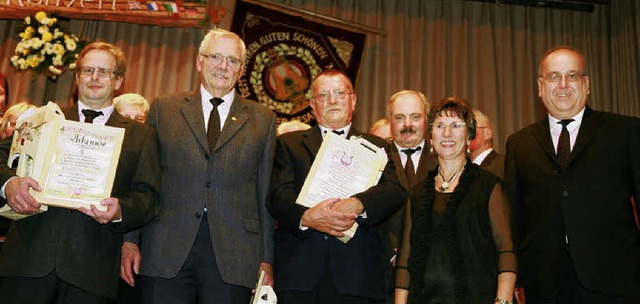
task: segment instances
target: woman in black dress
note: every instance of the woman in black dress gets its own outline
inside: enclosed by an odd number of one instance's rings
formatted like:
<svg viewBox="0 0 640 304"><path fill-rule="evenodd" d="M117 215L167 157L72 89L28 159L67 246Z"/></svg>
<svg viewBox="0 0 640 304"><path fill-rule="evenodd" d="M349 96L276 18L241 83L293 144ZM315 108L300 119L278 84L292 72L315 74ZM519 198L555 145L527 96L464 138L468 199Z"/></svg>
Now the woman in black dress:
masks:
<svg viewBox="0 0 640 304"><path fill-rule="evenodd" d="M425 180L415 185L410 194L410 204L405 219L402 245L396 265L397 275L396 303L430 303L463 304L512 303L516 276L516 259L511 235L510 210L499 177L473 164L467 157L467 147L475 135L475 121L471 109L465 99L449 97L434 105L428 116L428 129L431 135L431 146L437 155L438 165Z"/></svg>

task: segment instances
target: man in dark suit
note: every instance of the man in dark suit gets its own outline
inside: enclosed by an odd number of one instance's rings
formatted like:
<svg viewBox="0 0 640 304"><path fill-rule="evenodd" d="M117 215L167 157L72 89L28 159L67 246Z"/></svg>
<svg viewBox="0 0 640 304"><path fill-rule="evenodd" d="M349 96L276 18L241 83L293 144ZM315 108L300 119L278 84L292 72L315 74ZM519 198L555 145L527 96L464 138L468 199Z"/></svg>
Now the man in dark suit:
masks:
<svg viewBox="0 0 640 304"><path fill-rule="evenodd" d="M296 200L326 133L335 132L346 138L350 136L359 136L381 147L388 146L387 142L374 135L361 133L351 127L351 119L357 100L351 82L345 74L336 70L328 70L319 74L312 83L313 98L311 103L318 125L308 130L290 133L278 137L269 203L270 210L279 224L275 234L276 248L274 273L278 302L282 304L295 303L370 303L375 299L385 299L385 258L383 254L381 226L401 205L406 198L406 191L397 180L394 170L394 162L390 158L378 184L366 191L347 198L335 198L320 202L311 209L296 204ZM346 244L336 239L355 222L359 222L359 227L353 238Z"/></svg>
<svg viewBox="0 0 640 304"><path fill-rule="evenodd" d="M116 298L118 282L118 267L120 263L120 250L124 232L141 227L155 215L158 208L158 193L160 185L156 135L152 128L121 116L113 109L112 100L115 92L122 84L125 67L125 57L120 49L108 43L94 42L85 47L79 55L76 76L78 91L78 104L64 111L66 119L125 128L125 135L118 164L111 197L103 199L100 204L107 206L107 211L100 211L94 206L77 210L49 207L48 211L15 221L11 227L5 244L0 255L0 298L3 303L107 303ZM7 140L0 144L0 184L4 185L2 193L10 207L16 212L27 214L36 212L41 205L29 194L29 189L41 191L38 182L29 177L16 177L6 165L7 156L11 141Z"/></svg>
<svg viewBox="0 0 640 304"><path fill-rule="evenodd" d="M631 199L637 200L640 192L640 119L593 110L586 105L589 93L589 79L586 73L585 59L579 51L566 47L549 50L539 64L538 93L548 112L547 117L511 135L508 140L505 169L505 179L512 203L519 236L519 281L525 290L527 303L640 303L640 234L634 221Z"/></svg>
<svg viewBox="0 0 640 304"><path fill-rule="evenodd" d="M387 116L390 122L393 143L391 149L391 157L396 165L396 173L402 185L409 190L417 183L425 178L428 172L436 167L436 161L430 152L430 145L427 140L429 137L427 133L427 114L431 107L423 93L410 90L403 90L394 94L387 103ZM402 235L403 221L403 213L406 220L410 220L409 215L404 213L410 202L407 201L400 210L395 213L388 222L389 226L388 230L390 243L387 249L392 257L392 262L396 267L398 271L406 271L406 267L399 265L395 265L395 255L400 245L400 239ZM394 276L392 274L387 278L390 280L389 287L392 291L395 286ZM394 294L389 295L388 303L394 303ZM410 240L401 240L406 242Z"/></svg>
<svg viewBox="0 0 640 304"><path fill-rule="evenodd" d="M497 153L493 148L493 139L494 131L490 120L485 114L475 108L473 111L476 121L476 136L471 142L468 148L470 152L470 158L472 162L489 171L502 178L504 175L504 155Z"/></svg>
<svg viewBox="0 0 640 304"><path fill-rule="evenodd" d="M139 236L129 234L123 247L122 278L133 285L132 269L137 272L138 266L142 277L142 303L248 303L260 269L266 272L265 284L272 285L273 237L274 222L267 210L266 201L274 155L276 122L275 114L260 104L241 98L234 90L235 84L242 74L246 47L236 34L220 29L215 29L206 34L200 46L196 67L200 74L201 85L198 90L159 98L152 103L147 123L156 128L159 140L162 186L161 200L163 209L155 220L144 228Z"/></svg>

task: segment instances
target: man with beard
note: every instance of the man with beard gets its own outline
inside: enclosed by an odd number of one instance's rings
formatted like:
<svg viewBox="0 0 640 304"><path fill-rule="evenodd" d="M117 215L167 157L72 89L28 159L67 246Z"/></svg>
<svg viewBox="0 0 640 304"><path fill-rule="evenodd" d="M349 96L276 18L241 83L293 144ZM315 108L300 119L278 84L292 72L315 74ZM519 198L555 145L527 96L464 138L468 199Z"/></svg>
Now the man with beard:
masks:
<svg viewBox="0 0 640 304"><path fill-rule="evenodd" d="M402 90L392 95L387 104L387 116L390 122L393 141L391 152L391 156L395 163L400 165L396 166L396 173L403 186L409 190L418 182L426 177L428 172L436 167L436 162L429 152L430 148L425 137L427 115L430 105L423 93L411 90ZM394 261L396 252L399 247L404 210L408 210L408 202L390 218L388 231L390 243L385 249ZM406 271L406 265L396 265L396 271ZM393 290L393 276L389 270L390 290Z"/></svg>

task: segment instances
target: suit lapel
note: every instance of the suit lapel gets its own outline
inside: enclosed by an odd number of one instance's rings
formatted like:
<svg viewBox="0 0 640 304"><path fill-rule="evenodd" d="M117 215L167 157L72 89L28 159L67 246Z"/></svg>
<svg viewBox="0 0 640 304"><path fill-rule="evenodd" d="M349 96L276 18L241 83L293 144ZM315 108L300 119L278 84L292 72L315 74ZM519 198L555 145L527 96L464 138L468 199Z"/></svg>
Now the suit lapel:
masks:
<svg viewBox="0 0 640 304"><path fill-rule="evenodd" d="M206 133L206 129L203 118L204 116L201 101L201 96L198 90L191 93L185 97L186 101L185 103L181 105L181 110L184 118L186 122L194 136L201 145L204 150L209 151Z"/></svg>
<svg viewBox="0 0 640 304"><path fill-rule="evenodd" d="M65 119L67 120L74 121L79 121L79 112L77 103L72 106L71 107L62 109L63 114L65 115Z"/></svg>
<svg viewBox="0 0 640 304"><path fill-rule="evenodd" d="M230 111L225 121L224 126L222 129L220 137L215 147L214 151L225 144L228 141L236 134L245 123L249 117L247 110L246 100L242 99L240 96L236 95L230 109Z"/></svg>
<svg viewBox="0 0 640 304"><path fill-rule="evenodd" d="M322 139L321 131L318 125L317 125L312 128L306 131L303 135L303 144L313 159L317 154L322 143L323 137Z"/></svg>
<svg viewBox="0 0 640 304"><path fill-rule="evenodd" d="M126 128L126 126L129 122L129 120L123 116L121 115L114 109L114 110L107 121L105 125L108 126L123 128Z"/></svg>
<svg viewBox="0 0 640 304"><path fill-rule="evenodd" d="M553 144L549 126L548 116L542 120L537 122L532 130L533 135L534 139L543 150L547 157L559 167L556 156L555 150Z"/></svg>
<svg viewBox="0 0 640 304"><path fill-rule="evenodd" d="M485 158L481 164L480 167L485 168L496 158L497 154L495 151L496 150L492 150Z"/></svg>
<svg viewBox="0 0 640 304"><path fill-rule="evenodd" d="M422 151L418 166L418 168L416 172L416 176L415 181L417 182L422 180L426 178L429 172L429 171L433 170L436 166L436 158L435 154L431 153L430 150L429 141L425 141L424 150Z"/></svg>
<svg viewBox="0 0 640 304"><path fill-rule="evenodd" d="M409 188L408 182L400 156L399 152L395 144L391 142L391 158L395 165L396 173L397 176L402 185L406 188Z"/></svg>
<svg viewBox="0 0 640 304"><path fill-rule="evenodd" d="M569 165L577 156L581 154L588 145L590 141L594 138L595 134L601 129L603 124L602 119L598 112L596 112L587 107L585 110L582 120L574 146L570 154Z"/></svg>

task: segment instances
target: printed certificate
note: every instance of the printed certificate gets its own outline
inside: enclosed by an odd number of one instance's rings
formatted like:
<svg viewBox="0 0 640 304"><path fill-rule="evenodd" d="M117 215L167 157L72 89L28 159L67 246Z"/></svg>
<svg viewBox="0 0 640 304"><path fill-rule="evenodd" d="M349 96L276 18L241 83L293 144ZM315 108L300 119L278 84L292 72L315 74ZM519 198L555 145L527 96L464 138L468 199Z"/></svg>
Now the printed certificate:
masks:
<svg viewBox="0 0 640 304"><path fill-rule="evenodd" d="M353 137L348 140L330 132L325 137L296 202L301 205L311 208L321 201L331 198L347 198L364 191L377 184L388 160L385 150L373 144L362 138ZM357 228L357 222L352 228L344 232L347 236L340 238L345 243L354 235Z"/></svg>
<svg viewBox="0 0 640 304"><path fill-rule="evenodd" d="M124 137L125 129L64 120L64 116L56 104L51 103L36 110L36 113L18 121L18 128L15 133L9 161L10 166L18 159L16 172L18 176L30 176L40 183L42 192L30 191L40 204L74 209L95 205L99 210L106 211L106 207L99 204L101 200L110 197L116 170Z"/></svg>

